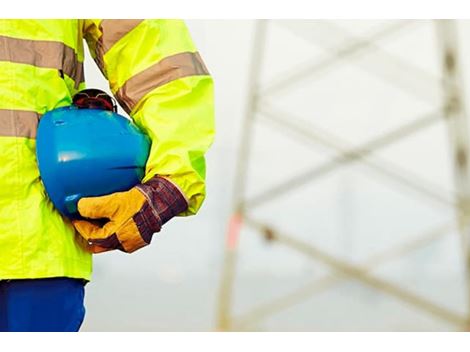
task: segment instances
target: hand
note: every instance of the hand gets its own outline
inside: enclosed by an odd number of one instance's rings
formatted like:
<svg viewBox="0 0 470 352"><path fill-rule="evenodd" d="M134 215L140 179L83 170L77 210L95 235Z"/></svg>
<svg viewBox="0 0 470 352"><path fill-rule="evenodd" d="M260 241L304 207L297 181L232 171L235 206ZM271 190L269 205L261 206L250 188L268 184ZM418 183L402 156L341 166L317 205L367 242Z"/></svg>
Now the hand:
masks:
<svg viewBox="0 0 470 352"><path fill-rule="evenodd" d="M143 184L138 185L126 192L119 192L99 197L82 198L78 203L78 210L81 216L92 220L74 220L73 224L77 231L87 241L87 248L90 252L98 253L116 249L130 253L149 244L154 233L160 231L162 225L175 216L187 209L188 204L185 198L176 186L169 181L156 175L150 180ZM102 226L96 219L107 220Z"/></svg>

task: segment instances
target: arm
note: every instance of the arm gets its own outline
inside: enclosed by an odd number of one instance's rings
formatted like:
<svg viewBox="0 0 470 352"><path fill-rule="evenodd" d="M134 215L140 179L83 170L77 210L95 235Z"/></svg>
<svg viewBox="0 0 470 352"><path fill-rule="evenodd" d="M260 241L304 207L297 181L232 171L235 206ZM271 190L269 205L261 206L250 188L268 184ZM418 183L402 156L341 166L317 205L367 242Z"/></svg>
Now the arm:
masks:
<svg viewBox="0 0 470 352"><path fill-rule="evenodd" d="M129 114L138 126L150 136L152 143L143 184L136 187L128 199L135 203L135 207L143 219L149 219L149 215L143 215L144 202L149 208L149 214L156 213L158 224L145 231L159 231L161 226L173 216L195 214L201 206L205 196L205 153L211 144L214 137L213 82L192 41L184 22L175 20L84 20L83 31L93 57L110 84L111 90L120 104ZM111 195L106 197L86 198L79 201L79 209L82 215L92 218L102 216L100 208L108 208L117 199ZM111 222L100 228L88 222L80 221L75 224L78 231L88 240L109 238L117 226ZM149 237L143 240L148 245Z"/></svg>

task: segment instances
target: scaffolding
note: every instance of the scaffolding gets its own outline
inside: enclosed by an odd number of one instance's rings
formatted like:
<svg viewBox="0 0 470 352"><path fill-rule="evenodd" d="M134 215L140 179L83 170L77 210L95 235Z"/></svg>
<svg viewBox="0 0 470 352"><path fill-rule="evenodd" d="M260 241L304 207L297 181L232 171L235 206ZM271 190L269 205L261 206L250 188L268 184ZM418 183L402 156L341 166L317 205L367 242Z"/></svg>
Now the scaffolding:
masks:
<svg viewBox="0 0 470 352"><path fill-rule="evenodd" d="M469 139L459 59L456 23L451 20L434 20L437 53L441 68L441 76L437 81L419 68L384 51L376 43L397 31L404 31L416 21L389 21L368 36L356 36L328 21L279 21L257 20L254 36L247 106L243 122L235 181L233 210L228 226L217 313L217 329L224 331L249 329L255 323L273 314L298 303L314 294L330 288L346 279L352 279L398 299L430 315L454 325L459 330L468 330L470 326L470 248L469 234L470 216ZM395 184L400 184L426 200L438 203L455 210L455 221L445 223L412 239L376 254L360 265L330 254L307 241L301 240L291 233L286 233L265 222L256 219L252 212L254 208L272 201L284 194L297 190L351 163L361 163ZM403 125L353 148L340 138L310 124L306 127L295 114L273 109L266 98L312 79L316 73L323 71L358 55L372 55L374 59L363 64L361 68L390 83L418 99L435 99L443 102L437 110ZM331 269L330 273L285 296L263 304L240 316L234 316L232 312L233 297L236 273L239 236L242 226L248 226L273 244L284 246ZM408 289L372 273L372 269L392 259L402 256L439 238L452 229L459 230L465 263L467 298L466 314L459 314ZM249 176L247 170L254 139L253 131L255 121L259 116L273 124L334 151L336 155L329 160L252 197L246 197L246 185ZM443 119L446 123L452 155L455 194L449 194L403 169L377 157L374 152L391 145L424 129ZM330 55L326 58L294 67L279 78L261 89L259 80L266 53L266 38L271 26L283 26L295 34L328 51ZM442 94L434 97L429 89L430 79L442 86ZM343 44L333 47L330 42Z"/></svg>

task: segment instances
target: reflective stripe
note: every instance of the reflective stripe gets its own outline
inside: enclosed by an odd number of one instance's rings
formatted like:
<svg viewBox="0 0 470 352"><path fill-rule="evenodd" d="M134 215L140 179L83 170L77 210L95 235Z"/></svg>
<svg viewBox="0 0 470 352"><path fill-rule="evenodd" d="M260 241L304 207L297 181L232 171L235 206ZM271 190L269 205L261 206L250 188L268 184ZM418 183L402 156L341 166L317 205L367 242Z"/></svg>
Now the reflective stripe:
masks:
<svg viewBox="0 0 470 352"><path fill-rule="evenodd" d="M118 41L143 21L142 19L116 20L110 20L103 20L100 24L100 30L102 34L98 41L99 41L105 53Z"/></svg>
<svg viewBox="0 0 470 352"><path fill-rule="evenodd" d="M210 75L198 52L194 53L186 52L167 57L143 71L130 78L115 94L116 97L125 110L129 113L140 100L147 94L153 90L167 83L183 77L199 75Z"/></svg>
<svg viewBox="0 0 470 352"><path fill-rule="evenodd" d="M128 33L142 22L144 20L131 19L127 20L121 19L110 19L106 20L102 20L99 27L101 34L97 42L95 51L96 57L95 59L102 72L104 73L104 60L103 58L107 51L117 42Z"/></svg>
<svg viewBox="0 0 470 352"><path fill-rule="evenodd" d="M0 61L4 61L16 63L27 64L34 66L45 68L51 68L60 70L65 74L72 78L77 86L84 81L83 63L79 61L74 49L60 42L54 41L35 40L14 38L5 36L0 36Z"/></svg>
<svg viewBox="0 0 470 352"><path fill-rule="evenodd" d="M13 110L0 110L0 136L7 136L20 137L35 138L37 130L38 123L40 116L40 114L31 111Z"/></svg>

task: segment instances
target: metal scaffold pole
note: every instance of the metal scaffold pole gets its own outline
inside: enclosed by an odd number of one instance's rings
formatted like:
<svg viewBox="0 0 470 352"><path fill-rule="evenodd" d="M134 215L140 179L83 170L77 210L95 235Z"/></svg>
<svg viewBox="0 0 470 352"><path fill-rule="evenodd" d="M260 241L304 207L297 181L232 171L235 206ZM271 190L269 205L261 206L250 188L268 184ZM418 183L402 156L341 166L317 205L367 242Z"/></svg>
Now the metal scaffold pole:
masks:
<svg viewBox="0 0 470 352"><path fill-rule="evenodd" d="M454 174L456 192L456 209L458 229L460 233L466 274L467 296L467 323L466 330L470 329L470 206L470 166L469 159L470 153L469 128L467 119L460 61L459 55L456 24L454 20L439 20L435 22L441 56L443 78L442 82L443 94L443 114L447 123Z"/></svg>
<svg viewBox="0 0 470 352"><path fill-rule="evenodd" d="M345 280L352 280L398 300L429 316L454 326L460 330L469 330L470 324L470 165L468 161L470 153L468 123L465 109L455 21L435 21L439 57L442 64L441 77L436 77L416 66L383 50L377 42L398 34L405 35L408 29L430 22L418 21L389 21L377 30L362 36L353 35L330 21L272 21L262 20L255 24L247 104L242 126L234 189L232 212L227 229L217 311L217 329L223 331L253 329L259 322L273 314L306 300L312 295L331 288ZM299 190L325 176L353 163L359 163L379 175L392 187L402 186L409 194L446 209L455 209L457 222L448 220L417 234L410 234L406 240L372 256L359 264L327 253L314 244L297 238L294 231L286 232L265 221L257 220L252 211L261 205L277 200L282 195ZM415 99L429 103L433 110L358 145L352 146L341 138L302 118L301 113L292 109L289 113L270 105L269 100L275 94L288 91L298 85L314 79L317 74L346 62L394 86ZM242 227L247 227L274 244L284 247L330 269L327 275L277 299L263 303L247 312L235 315L233 311L236 281L237 254L240 250L239 238ZM425 246L456 230L460 233L465 263L468 307L465 315L454 311L442 302L436 302L414 292L404 285L383 278L373 272L375 268ZM253 131L255 121L287 132L311 146L322 146L335 154L320 165L312 166L305 171L248 197L246 193L246 185L250 176L248 167L254 139ZM445 118L449 136L456 191L450 192L377 155L378 151L411 137ZM261 70L266 60L266 41L273 25L280 26L307 42L320 47L328 54L317 61L313 60L296 65L266 84L260 85ZM443 101L436 108L435 101ZM355 60L359 55L364 60Z"/></svg>
<svg viewBox="0 0 470 352"><path fill-rule="evenodd" d="M244 201L244 196L246 187L247 171L250 153L250 146L252 142L252 129L256 113L258 86L263 59L266 36L266 20L255 21L251 66L249 76L250 83L247 95L247 104L242 127L236 171L235 183L233 193L233 212L227 230L222 277L219 292L217 327L220 330L229 330L232 328L231 323L231 313L233 286L235 278L236 258L237 254L239 233L245 212Z"/></svg>

